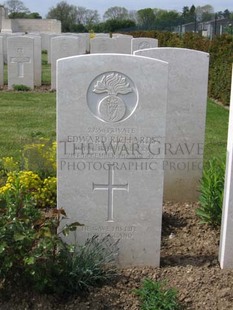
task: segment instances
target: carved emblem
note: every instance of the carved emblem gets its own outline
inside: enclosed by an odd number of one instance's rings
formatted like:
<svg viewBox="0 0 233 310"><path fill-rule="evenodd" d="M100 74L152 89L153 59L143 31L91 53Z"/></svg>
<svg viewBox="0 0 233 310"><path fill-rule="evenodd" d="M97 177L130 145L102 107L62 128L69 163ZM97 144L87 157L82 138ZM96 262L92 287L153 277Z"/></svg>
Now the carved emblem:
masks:
<svg viewBox="0 0 233 310"><path fill-rule="evenodd" d="M138 99L137 91L135 87L133 82L127 77L121 73L115 72L108 72L99 76L93 80L88 90L87 97L87 101L88 105L94 116L101 120L105 122L113 123L121 121L126 119L133 113L136 108Z"/></svg>
<svg viewBox="0 0 233 310"><path fill-rule="evenodd" d="M139 49L145 49L150 48L150 43L145 41L143 41L139 43Z"/></svg>

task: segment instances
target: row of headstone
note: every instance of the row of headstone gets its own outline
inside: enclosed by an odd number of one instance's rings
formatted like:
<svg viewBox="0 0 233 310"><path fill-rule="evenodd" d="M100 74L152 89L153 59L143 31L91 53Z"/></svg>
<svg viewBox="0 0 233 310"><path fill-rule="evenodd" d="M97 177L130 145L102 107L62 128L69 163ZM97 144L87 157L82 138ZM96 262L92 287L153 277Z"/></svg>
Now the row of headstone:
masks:
<svg viewBox="0 0 233 310"><path fill-rule="evenodd" d="M70 57L58 60L57 85L57 111L58 129L57 133L58 153L58 207L64 207L69 218L68 222L78 221L86 225L77 229L77 239L81 243L97 234L100 238L108 236L113 241L119 239L119 264L123 266L136 265L159 265L160 253L162 205L164 188L167 196L179 198L179 200L196 200L198 193L197 184L202 172L203 151L206 107L209 54L201 52L183 49L164 49L156 48L137 52L133 55L101 54Z"/></svg>
<svg viewBox="0 0 233 310"><path fill-rule="evenodd" d="M68 34L64 35L50 34L43 34L39 35L35 33L34 34L22 35L5 35L0 42L1 46L0 49L3 48L3 54L7 55L8 71L8 88L11 90L14 84L23 84L33 89L34 86L41 86L41 51L43 48L47 48L48 56L48 63L51 63L51 88L56 89L56 63L57 59L71 56L85 54L87 46L87 35ZM100 37L92 40L94 45L97 44L95 50L94 48L93 53L98 52L102 49L107 53L111 50L115 53L131 53L136 47L144 48L150 46L157 46L157 40L155 39L140 38L132 39L131 36L117 36L116 38L110 38ZM104 44L105 39L111 44L111 48ZM114 46L113 42L117 43L116 45L118 49L113 48ZM31 38L31 41L24 38Z"/></svg>

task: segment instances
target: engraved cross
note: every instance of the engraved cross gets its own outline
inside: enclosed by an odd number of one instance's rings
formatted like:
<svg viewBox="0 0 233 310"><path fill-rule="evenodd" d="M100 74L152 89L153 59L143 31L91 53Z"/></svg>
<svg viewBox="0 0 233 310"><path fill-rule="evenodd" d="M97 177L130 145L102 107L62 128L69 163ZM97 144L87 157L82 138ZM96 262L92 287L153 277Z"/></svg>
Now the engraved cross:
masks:
<svg viewBox="0 0 233 310"><path fill-rule="evenodd" d="M11 57L10 61L12 62L10 63L17 63L18 65L18 77L24 77L24 63L29 63L30 61L30 57L26 57L20 56L22 57Z"/></svg>
<svg viewBox="0 0 233 310"><path fill-rule="evenodd" d="M110 222L114 222L113 217L113 196L114 190L124 190L129 191L129 187L128 183L126 184L114 184L114 174L113 165L109 165L108 176L108 184L97 184L93 183L93 190L107 190L108 192L108 216L107 221Z"/></svg>

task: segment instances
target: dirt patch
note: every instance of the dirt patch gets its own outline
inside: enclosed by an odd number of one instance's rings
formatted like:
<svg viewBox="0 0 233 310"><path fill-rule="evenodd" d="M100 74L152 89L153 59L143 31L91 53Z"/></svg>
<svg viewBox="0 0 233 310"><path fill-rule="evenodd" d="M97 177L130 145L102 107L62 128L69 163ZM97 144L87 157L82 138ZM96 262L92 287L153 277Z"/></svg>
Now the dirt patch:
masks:
<svg viewBox="0 0 233 310"><path fill-rule="evenodd" d="M81 297L75 296L67 300L61 300L51 296L32 294L31 292L15 293L6 301L0 301L0 310L14 309L15 310L38 309L47 310L51 309L62 310L111 310L124 309L133 310L140 309L137 297L133 294L133 290L139 287L143 279L148 277L155 280L166 280L169 287L176 287L179 293L179 299L184 309L191 310L197 309L206 310L222 310L233 309L233 270L221 270L218 261L219 235L219 230L212 229L206 225L200 225L195 213L198 204L176 204L168 203L164 206L161 256L161 268L155 268L148 267L140 268L129 268L120 270L120 275L114 282L108 283L102 287L92 289L89 295Z"/></svg>

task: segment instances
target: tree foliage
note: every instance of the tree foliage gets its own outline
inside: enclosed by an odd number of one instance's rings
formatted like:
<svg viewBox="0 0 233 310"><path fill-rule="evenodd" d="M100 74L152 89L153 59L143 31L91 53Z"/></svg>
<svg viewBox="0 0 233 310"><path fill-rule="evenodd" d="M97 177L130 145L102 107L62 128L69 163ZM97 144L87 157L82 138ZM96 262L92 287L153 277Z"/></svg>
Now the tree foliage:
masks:
<svg viewBox="0 0 233 310"><path fill-rule="evenodd" d="M125 20L129 18L128 11L126 8L117 6L113 6L115 7L110 7L104 14L103 18L106 20L110 19L119 20Z"/></svg>
<svg viewBox="0 0 233 310"><path fill-rule="evenodd" d="M62 24L62 32L81 31L86 31L90 28L97 23L99 23L100 18L97 10L90 10L80 6L77 7L73 5L69 5L66 1L62 1L55 6L57 7L52 7L49 11L47 15L47 18L52 18L60 20Z"/></svg>
<svg viewBox="0 0 233 310"><path fill-rule="evenodd" d="M29 9L27 8L21 0L9 0L4 3L5 8L6 7L7 7L10 14L15 13L30 13Z"/></svg>

